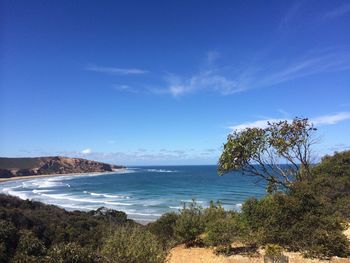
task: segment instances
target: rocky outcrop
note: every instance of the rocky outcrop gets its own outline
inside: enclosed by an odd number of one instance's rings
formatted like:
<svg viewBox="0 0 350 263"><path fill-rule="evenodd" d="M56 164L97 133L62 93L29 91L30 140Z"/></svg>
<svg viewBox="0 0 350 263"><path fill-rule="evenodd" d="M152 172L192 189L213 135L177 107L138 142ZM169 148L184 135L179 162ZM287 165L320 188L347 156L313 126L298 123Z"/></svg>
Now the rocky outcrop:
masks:
<svg viewBox="0 0 350 263"><path fill-rule="evenodd" d="M48 157L26 158L0 158L0 178L6 178L20 176L30 176L34 175L55 174L83 173L102 172L110 172L116 169L120 169L125 167L94 161L78 158L72 158L56 156L54 157Z"/></svg>

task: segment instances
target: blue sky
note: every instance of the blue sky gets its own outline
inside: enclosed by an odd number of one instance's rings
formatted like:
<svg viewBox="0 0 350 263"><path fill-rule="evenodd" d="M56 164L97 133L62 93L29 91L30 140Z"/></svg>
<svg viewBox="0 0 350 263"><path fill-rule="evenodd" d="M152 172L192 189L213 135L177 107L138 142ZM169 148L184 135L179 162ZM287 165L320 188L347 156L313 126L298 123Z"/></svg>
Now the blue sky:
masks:
<svg viewBox="0 0 350 263"><path fill-rule="evenodd" d="M350 1L133 1L1 1L0 84L0 156L15 156L68 155L129 165L180 164L215 164L227 135L232 129L263 125L267 120L290 119L296 116L309 117L319 129L320 142L314 151L319 155L350 148Z"/></svg>

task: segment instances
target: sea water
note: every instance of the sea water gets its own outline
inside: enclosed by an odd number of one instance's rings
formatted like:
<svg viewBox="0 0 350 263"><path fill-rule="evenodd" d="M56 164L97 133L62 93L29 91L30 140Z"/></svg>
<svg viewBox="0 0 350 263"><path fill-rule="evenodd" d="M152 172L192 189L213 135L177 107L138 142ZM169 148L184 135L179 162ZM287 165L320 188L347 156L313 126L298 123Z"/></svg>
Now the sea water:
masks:
<svg viewBox="0 0 350 263"><path fill-rule="evenodd" d="M262 197L265 193L265 184L256 182L256 178L237 172L218 177L216 165L199 165L197 166L172 166L138 167L123 169L116 172L104 174L91 174L73 175L30 179L4 182L0 184L0 192L16 196L22 199L29 199L59 206L68 210L81 210L86 211L96 209L102 206L126 212L129 218L145 222L157 220L164 212L178 211L186 203L191 202L193 198L200 206L207 207L211 200L220 202L225 209L239 210L243 202L250 197Z"/></svg>

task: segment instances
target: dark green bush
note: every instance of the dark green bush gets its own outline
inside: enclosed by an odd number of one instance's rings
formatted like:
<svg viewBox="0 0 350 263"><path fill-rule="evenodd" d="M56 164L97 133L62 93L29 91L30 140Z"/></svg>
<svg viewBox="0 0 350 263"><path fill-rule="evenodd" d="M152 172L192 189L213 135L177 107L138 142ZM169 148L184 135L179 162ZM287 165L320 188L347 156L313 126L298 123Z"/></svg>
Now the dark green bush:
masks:
<svg viewBox="0 0 350 263"><path fill-rule="evenodd" d="M272 258L276 258L282 255L283 253L283 248L281 246L274 244L267 244L265 248L265 255Z"/></svg>
<svg viewBox="0 0 350 263"><path fill-rule="evenodd" d="M4 220L0 220L0 263L7 262L11 257L14 253L17 246L18 240L19 239L18 232L14 225L10 222L8 222Z"/></svg>
<svg viewBox="0 0 350 263"><path fill-rule="evenodd" d="M159 263L164 262L165 256L166 255L161 244L160 244L155 236L144 228L132 226L124 226L116 229L105 241L102 248L102 255L111 263Z"/></svg>
<svg viewBox="0 0 350 263"><path fill-rule="evenodd" d="M175 244L176 242L175 237L175 233L174 229L176 224L176 222L179 217L180 216L176 213L171 212L173 213L167 213L162 215L159 219L154 222L150 223L147 227L151 233L155 235L159 241L163 246L164 249L168 248Z"/></svg>
<svg viewBox="0 0 350 263"><path fill-rule="evenodd" d="M40 262L49 258L48 253L61 253L57 256L64 258L64 254L69 256L69 249L73 246L63 247L63 243L65 244L72 243L76 245L78 254L80 247L82 254L85 251L97 251L105 235L112 229L121 225L132 222L126 219L125 213L103 208L88 213L78 211L68 212L63 209L53 206L27 200L24 201L14 197L0 194L0 263L7 262ZM55 259L51 257L51 261ZM58 243L61 246L57 247Z"/></svg>
<svg viewBox="0 0 350 263"><path fill-rule="evenodd" d="M319 164L312 168L313 178L307 182L296 184L293 190L295 193L299 192L303 193L307 191L311 193L318 198L323 205L328 214L335 214L342 217L349 222L350 218L350 151L345 151L343 152L337 153L333 156L325 156Z"/></svg>
<svg viewBox="0 0 350 263"><path fill-rule="evenodd" d="M234 218L232 217L228 217L226 218L220 218L208 223L206 227L206 234L204 238L204 244L211 246L224 245L229 245L235 240L237 240L238 229Z"/></svg>
<svg viewBox="0 0 350 263"><path fill-rule="evenodd" d="M16 253L19 253L24 254L30 256L41 256L45 254L46 252L46 248L43 242L38 239L34 234L32 231L25 230L21 230L19 234L20 236L16 251Z"/></svg>
<svg viewBox="0 0 350 263"><path fill-rule="evenodd" d="M226 217L228 213L228 212L224 210L224 209L219 202L215 204L213 201L211 201L209 207L204 209L203 212L202 216L202 220L204 224L205 225L209 224L219 219L227 218Z"/></svg>
<svg viewBox="0 0 350 263"><path fill-rule="evenodd" d="M179 217L176 222L174 230L178 241L186 244L187 245L191 245L195 243L198 239L199 235L203 233L205 228L203 222L202 218L203 208L196 203L194 201L186 206L184 203L184 207L180 211Z"/></svg>
<svg viewBox="0 0 350 263"><path fill-rule="evenodd" d="M45 260L45 263L95 263L102 262L98 255L91 250L86 248L81 247L79 244L75 243L68 243L66 244L59 244L52 247L48 252L48 254Z"/></svg>
<svg viewBox="0 0 350 263"><path fill-rule="evenodd" d="M11 263L46 263L48 259L44 257L31 256L24 253L16 253L14 257L11 261Z"/></svg>
<svg viewBox="0 0 350 263"><path fill-rule="evenodd" d="M214 250L214 253L217 255L221 255L228 256L232 255L232 247L229 245L221 245L217 246Z"/></svg>
<svg viewBox="0 0 350 263"><path fill-rule="evenodd" d="M242 215L248 223L249 227L256 239L258 244L263 245L271 243L280 245L289 249L302 252L306 255L321 257L327 257L335 255L340 256L346 256L348 253L348 247L349 243L342 232L343 228L340 219L334 216L325 214L324 208L320 202L313 196L307 193L303 195L282 194L277 194L268 196L260 200L252 199L248 200L242 207Z"/></svg>

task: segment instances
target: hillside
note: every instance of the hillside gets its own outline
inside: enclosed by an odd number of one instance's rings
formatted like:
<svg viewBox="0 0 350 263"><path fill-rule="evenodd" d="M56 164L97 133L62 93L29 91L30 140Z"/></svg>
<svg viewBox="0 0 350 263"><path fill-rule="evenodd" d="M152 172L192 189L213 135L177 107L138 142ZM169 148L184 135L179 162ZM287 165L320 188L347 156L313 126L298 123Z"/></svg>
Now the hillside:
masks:
<svg viewBox="0 0 350 263"><path fill-rule="evenodd" d="M65 157L55 156L53 157L45 157L23 158L10 158L0 157L0 178L7 178L19 176L30 176L34 175L55 174L83 173L96 172L108 172L117 169L123 168L123 166L118 166L110 164L94 161L78 158L71 158Z"/></svg>
<svg viewBox="0 0 350 263"><path fill-rule="evenodd" d="M138 226L138 224L131 220L127 219L127 215L123 212L102 208L88 212L83 212L79 211L69 212L57 207L43 204L39 202L18 199L18 198L0 194L0 263L15 262L38 263L71 262L90 263L101 263L106 261L98 261L99 257L95 253L104 238L111 229L117 229L125 224Z"/></svg>

